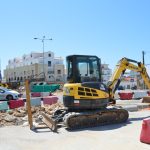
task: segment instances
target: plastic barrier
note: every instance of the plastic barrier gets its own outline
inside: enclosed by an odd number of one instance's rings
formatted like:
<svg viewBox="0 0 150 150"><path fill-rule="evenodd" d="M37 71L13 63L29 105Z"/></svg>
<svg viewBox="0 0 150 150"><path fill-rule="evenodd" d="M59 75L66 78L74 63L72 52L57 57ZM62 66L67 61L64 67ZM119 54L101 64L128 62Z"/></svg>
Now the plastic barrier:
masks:
<svg viewBox="0 0 150 150"><path fill-rule="evenodd" d="M139 99L144 97L147 96L147 92L145 91L134 91L134 99Z"/></svg>
<svg viewBox="0 0 150 150"><path fill-rule="evenodd" d="M30 94L32 95L30 96L35 97L41 97L41 93L39 92L34 92Z"/></svg>
<svg viewBox="0 0 150 150"><path fill-rule="evenodd" d="M125 93L121 92L123 93L118 93L119 96L121 100L130 100L134 97L133 96L134 93L132 92L126 93L128 92Z"/></svg>
<svg viewBox="0 0 150 150"><path fill-rule="evenodd" d="M9 103L9 108L11 109L20 108L18 107L23 107L24 105L24 101L22 100L11 100L7 103Z"/></svg>
<svg viewBox="0 0 150 150"><path fill-rule="evenodd" d="M8 110L9 108L7 101L2 101L4 102L0 102L0 111L3 110Z"/></svg>
<svg viewBox="0 0 150 150"><path fill-rule="evenodd" d="M150 144L150 118L146 118L148 119L144 119L142 124L142 128L140 136L140 141L144 143Z"/></svg>
<svg viewBox="0 0 150 150"><path fill-rule="evenodd" d="M31 98L30 102L31 104L31 106L41 106L41 98Z"/></svg>
<svg viewBox="0 0 150 150"><path fill-rule="evenodd" d="M58 97L56 96L46 96L48 97L44 97L43 100L43 104L46 104L51 105L57 103L58 99Z"/></svg>
<svg viewBox="0 0 150 150"><path fill-rule="evenodd" d="M120 98L117 92L114 94L114 98L116 99L119 99Z"/></svg>
<svg viewBox="0 0 150 150"><path fill-rule="evenodd" d="M58 88L59 90L60 85L58 84L49 84L51 85L47 84L43 84L41 85L32 85L31 88L31 92L53 92L57 90Z"/></svg>
<svg viewBox="0 0 150 150"><path fill-rule="evenodd" d="M41 96L44 97L51 95L50 94L50 92L41 92Z"/></svg>

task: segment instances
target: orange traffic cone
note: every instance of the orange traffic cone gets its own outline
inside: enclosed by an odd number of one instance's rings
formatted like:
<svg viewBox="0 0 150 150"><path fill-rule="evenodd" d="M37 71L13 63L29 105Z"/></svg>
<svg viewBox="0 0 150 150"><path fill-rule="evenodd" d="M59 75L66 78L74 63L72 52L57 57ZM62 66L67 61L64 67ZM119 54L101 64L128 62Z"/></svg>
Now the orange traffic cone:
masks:
<svg viewBox="0 0 150 150"><path fill-rule="evenodd" d="M150 144L150 118L146 118L148 119L144 119L142 124L142 128L140 136L140 141L144 143Z"/></svg>

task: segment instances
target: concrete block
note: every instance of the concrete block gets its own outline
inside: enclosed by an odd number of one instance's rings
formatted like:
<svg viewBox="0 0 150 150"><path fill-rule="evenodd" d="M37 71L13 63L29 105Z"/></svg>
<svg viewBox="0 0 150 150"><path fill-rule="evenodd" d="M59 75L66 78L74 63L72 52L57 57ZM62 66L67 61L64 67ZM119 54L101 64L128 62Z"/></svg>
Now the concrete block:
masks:
<svg viewBox="0 0 150 150"><path fill-rule="evenodd" d="M31 98L30 100L31 106L41 106L41 98Z"/></svg>
<svg viewBox="0 0 150 150"><path fill-rule="evenodd" d="M134 95L133 98L135 99L139 99L144 97L147 96L147 91L134 91Z"/></svg>
<svg viewBox="0 0 150 150"><path fill-rule="evenodd" d="M147 108L150 108L150 104L146 103L138 103L137 105L139 110Z"/></svg>
<svg viewBox="0 0 150 150"><path fill-rule="evenodd" d="M138 106L136 105L129 105L127 106L123 106L123 110L124 109L131 112L136 111L138 111Z"/></svg>
<svg viewBox="0 0 150 150"><path fill-rule="evenodd" d="M120 98L118 94L119 93L115 93L114 96L115 99L119 99Z"/></svg>
<svg viewBox="0 0 150 150"><path fill-rule="evenodd" d="M8 105L7 101L2 101L4 102L0 102L0 110L8 110L9 109L9 105Z"/></svg>
<svg viewBox="0 0 150 150"><path fill-rule="evenodd" d="M50 92L41 92L41 96L44 97L51 95L50 94Z"/></svg>
<svg viewBox="0 0 150 150"><path fill-rule="evenodd" d="M58 97L56 96L46 96L48 97L44 97L43 100L43 104L46 104L51 105L57 103L58 99Z"/></svg>

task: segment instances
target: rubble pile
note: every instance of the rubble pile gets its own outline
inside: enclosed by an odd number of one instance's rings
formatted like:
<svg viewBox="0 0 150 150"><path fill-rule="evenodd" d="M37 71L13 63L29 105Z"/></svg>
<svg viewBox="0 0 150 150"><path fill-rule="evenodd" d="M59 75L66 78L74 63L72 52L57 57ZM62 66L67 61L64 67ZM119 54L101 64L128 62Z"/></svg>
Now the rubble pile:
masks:
<svg viewBox="0 0 150 150"><path fill-rule="evenodd" d="M28 122L28 116L26 107L22 107L20 108L15 109L4 111L6 112L2 111L0 113L0 127L15 125L17 126L18 125L22 125L27 122ZM31 108L32 116L34 122L38 122L39 121L38 119L39 114L40 116L40 112L43 112L49 115L52 115L55 110L59 108L64 108L63 103L62 105L59 101L58 103L51 105L45 105L37 107L33 107Z"/></svg>

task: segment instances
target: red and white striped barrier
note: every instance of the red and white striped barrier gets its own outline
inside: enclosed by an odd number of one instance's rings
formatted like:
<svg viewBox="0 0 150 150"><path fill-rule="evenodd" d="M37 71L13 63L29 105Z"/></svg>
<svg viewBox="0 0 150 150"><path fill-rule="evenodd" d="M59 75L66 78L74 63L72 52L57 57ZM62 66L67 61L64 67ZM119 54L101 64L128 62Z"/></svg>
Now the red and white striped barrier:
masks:
<svg viewBox="0 0 150 150"><path fill-rule="evenodd" d="M50 105L54 104L58 102L58 97L56 96L46 96L48 97L44 97L43 100L43 104L47 104Z"/></svg>
<svg viewBox="0 0 150 150"><path fill-rule="evenodd" d="M41 93L39 92L34 92L30 94L32 95L30 96L35 97L41 97Z"/></svg>
<svg viewBox="0 0 150 150"><path fill-rule="evenodd" d="M131 92L121 92L123 93L118 93L119 96L121 100L131 100L133 98L133 94L135 93Z"/></svg>
<svg viewBox="0 0 150 150"><path fill-rule="evenodd" d="M11 100L7 103L9 103L9 108L11 109L20 108L18 107L23 107L24 105L24 101L22 100Z"/></svg>

